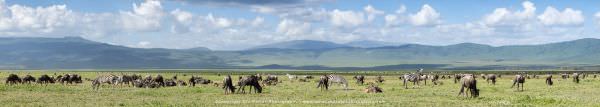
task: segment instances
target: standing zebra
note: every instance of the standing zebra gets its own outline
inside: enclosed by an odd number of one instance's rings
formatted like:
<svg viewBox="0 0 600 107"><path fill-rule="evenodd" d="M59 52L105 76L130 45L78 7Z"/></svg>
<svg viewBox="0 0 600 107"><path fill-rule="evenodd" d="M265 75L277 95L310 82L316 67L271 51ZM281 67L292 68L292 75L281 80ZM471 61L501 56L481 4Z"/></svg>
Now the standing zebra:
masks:
<svg viewBox="0 0 600 107"><path fill-rule="evenodd" d="M92 87L94 90L98 90L100 85L104 83L113 84L115 84L117 81L117 76L113 75L103 75L99 76L95 79L92 82Z"/></svg>
<svg viewBox="0 0 600 107"><path fill-rule="evenodd" d="M337 83L343 86L346 91L348 88L348 83L347 81L344 77L337 75L330 74L332 75L328 75L329 81L329 82L333 83Z"/></svg>
<svg viewBox="0 0 600 107"><path fill-rule="evenodd" d="M419 78L418 74L412 73L410 74L406 74L402 76L403 82L404 87L405 85L405 89L409 89L408 88L406 83L408 82L412 82L413 84L413 89L415 85L418 86L419 86L419 81L418 83L420 76Z"/></svg>

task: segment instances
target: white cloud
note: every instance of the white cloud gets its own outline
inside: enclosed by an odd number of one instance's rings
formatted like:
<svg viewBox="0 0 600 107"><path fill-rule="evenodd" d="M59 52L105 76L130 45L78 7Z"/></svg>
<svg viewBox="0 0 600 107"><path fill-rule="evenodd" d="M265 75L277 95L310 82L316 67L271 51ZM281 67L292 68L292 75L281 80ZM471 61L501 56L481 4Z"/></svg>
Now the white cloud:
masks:
<svg viewBox="0 0 600 107"><path fill-rule="evenodd" d="M526 1L522 3L524 10L520 11L512 12L510 11L506 8L499 8L495 9L493 13L486 15L483 20L486 24L493 26L512 26L523 25L524 23L528 23L535 18L535 12L536 8L533 3L529 2L530 1Z"/></svg>
<svg viewBox="0 0 600 107"><path fill-rule="evenodd" d="M415 14L412 14L409 16L410 20L411 23L416 26L427 26L436 25L440 23L441 23L440 17L440 13L439 13L433 8L427 4L423 5L420 11Z"/></svg>
<svg viewBox="0 0 600 107"><path fill-rule="evenodd" d="M384 14L384 11L378 10L373 7L374 6L368 5L362 9L366 12L367 16L367 21L371 22L372 21L376 18L377 15L381 15Z"/></svg>
<svg viewBox="0 0 600 107"><path fill-rule="evenodd" d="M130 31L156 31L160 30L161 24L161 20L164 14L163 8L162 7L160 1L152 0L147 0L139 5L133 4L133 11L131 12L121 12L121 23L123 24L123 28Z"/></svg>
<svg viewBox="0 0 600 107"><path fill-rule="evenodd" d="M542 24L552 26L556 25L559 26L579 26L583 24L584 22L584 16L583 16L581 11L577 10L574 10L570 8L566 8L565 10L561 12L553 7L552 6L548 6L550 7L547 7L543 14L542 14L537 17L540 21Z"/></svg>
<svg viewBox="0 0 600 107"><path fill-rule="evenodd" d="M288 19L284 19L278 24L277 28L277 32L288 36L295 35L299 35L309 33L311 28L311 24L309 23L304 22L300 22L293 20Z"/></svg>
<svg viewBox="0 0 600 107"><path fill-rule="evenodd" d="M365 24L364 14L360 12L348 11L341 11L337 9L336 9L331 12L331 24L335 26L342 27L355 27L363 24L364 22Z"/></svg>

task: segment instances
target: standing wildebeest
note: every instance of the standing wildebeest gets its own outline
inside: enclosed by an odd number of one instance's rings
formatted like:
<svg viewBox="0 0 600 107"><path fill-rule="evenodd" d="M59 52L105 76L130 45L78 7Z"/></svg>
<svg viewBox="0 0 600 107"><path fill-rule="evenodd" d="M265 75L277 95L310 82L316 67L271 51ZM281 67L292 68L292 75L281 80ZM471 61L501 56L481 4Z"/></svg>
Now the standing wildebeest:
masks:
<svg viewBox="0 0 600 107"><path fill-rule="evenodd" d="M79 83L83 83L82 82L81 76L80 76L77 74L67 74L65 75L67 76L63 77L67 84Z"/></svg>
<svg viewBox="0 0 600 107"><path fill-rule="evenodd" d="M159 75L157 75L153 80L153 82L158 83L159 86L165 86L164 80L163 76Z"/></svg>
<svg viewBox="0 0 600 107"><path fill-rule="evenodd" d="M134 79L132 78L134 78L132 74L132 76L128 75L121 75L117 77L117 84L121 85L125 84L126 86L131 86L132 84L130 85L130 83L132 83Z"/></svg>
<svg viewBox="0 0 600 107"><path fill-rule="evenodd" d="M464 74L455 74L454 77L454 83L458 83L459 79L460 81L461 79L463 75Z"/></svg>
<svg viewBox="0 0 600 107"><path fill-rule="evenodd" d="M26 75L26 76L22 78L22 84L26 84L24 83L30 84L31 82L35 82L36 80L33 76L29 75Z"/></svg>
<svg viewBox="0 0 600 107"><path fill-rule="evenodd" d="M358 76L354 76L353 79L355 79L357 84L362 85L364 82L364 78L366 78L362 75L356 75Z"/></svg>
<svg viewBox="0 0 600 107"><path fill-rule="evenodd" d="M93 89L98 90L101 84L106 83L110 84L114 84L117 80L117 77L114 75L103 75L99 76L95 79L92 81L92 85Z"/></svg>
<svg viewBox="0 0 600 107"><path fill-rule="evenodd" d="M462 77L462 81L461 84L462 82L461 88L459 94L459 95L463 94L462 95L466 96L468 95L464 92L464 88L467 88L469 90L471 98L472 97L478 97L479 93L479 89L477 89L477 85L476 87L477 82L475 78L470 74L466 74L466 75Z"/></svg>
<svg viewBox="0 0 600 107"><path fill-rule="evenodd" d="M9 75L6 80L6 85L11 85L21 83L21 78L17 76L19 75L14 74L9 74Z"/></svg>
<svg viewBox="0 0 600 107"><path fill-rule="evenodd" d="M496 77L497 79L496 74L488 74L486 80L486 81L489 85L489 81L493 82L492 83L492 85L495 85L496 81Z"/></svg>
<svg viewBox="0 0 600 107"><path fill-rule="evenodd" d="M332 83L337 83L343 86L346 91L348 88L348 84L347 80L343 77L338 75L336 75L330 74L332 75L328 75L329 81Z"/></svg>
<svg viewBox="0 0 600 107"><path fill-rule="evenodd" d="M249 75L251 76L242 77L238 83L238 85L240 88L239 87L238 92L245 93L245 88L246 86L250 86L254 88L255 89L255 93L262 93L262 88L258 82L258 77L255 75ZM250 93L252 92L250 87Z"/></svg>
<svg viewBox="0 0 600 107"><path fill-rule="evenodd" d="M512 89L515 85L516 84L517 86L517 90L519 90L519 86L521 88L520 91L523 91L524 86L525 78L523 75L519 74L517 74L516 76L515 74L515 79L513 81L513 85L511 87Z"/></svg>
<svg viewBox="0 0 600 107"><path fill-rule="evenodd" d="M573 76L573 80L575 83L579 83L580 79L579 80L580 74L578 73L573 73L573 74L572 78Z"/></svg>
<svg viewBox="0 0 600 107"><path fill-rule="evenodd" d="M225 90L225 94L230 93L234 93L235 91L235 87L233 85L232 80L230 75L226 75L228 76L224 77L223 83L223 87L221 87Z"/></svg>
<svg viewBox="0 0 600 107"><path fill-rule="evenodd" d="M318 84L317 88L320 88L321 90L326 89L324 90L328 90L329 84L328 82L329 80L328 76L324 75L322 76L321 76L319 81Z"/></svg>
<svg viewBox="0 0 600 107"><path fill-rule="evenodd" d="M40 84L46 84L46 85L50 83L54 83L54 79L53 79L49 76L45 74L43 75L41 75L38 79L37 83Z"/></svg>
<svg viewBox="0 0 600 107"><path fill-rule="evenodd" d="M548 74L548 76L546 78L546 84L549 86L553 85L552 76L552 74Z"/></svg>
<svg viewBox="0 0 600 107"><path fill-rule="evenodd" d="M380 75L376 77L376 82L379 83L383 83L385 81L381 75Z"/></svg>
<svg viewBox="0 0 600 107"><path fill-rule="evenodd" d="M413 84L413 88L416 86L414 85L419 86L419 81L418 83L420 76L419 78L418 74L413 73L411 74L406 74L402 76L403 80L403 84L405 87L405 89L409 89L408 88L406 83L408 82L412 82Z"/></svg>
<svg viewBox="0 0 600 107"><path fill-rule="evenodd" d="M434 85L438 85L439 83L438 79L439 81L439 76L440 75L436 74L432 76L434 77L431 78L431 80Z"/></svg>

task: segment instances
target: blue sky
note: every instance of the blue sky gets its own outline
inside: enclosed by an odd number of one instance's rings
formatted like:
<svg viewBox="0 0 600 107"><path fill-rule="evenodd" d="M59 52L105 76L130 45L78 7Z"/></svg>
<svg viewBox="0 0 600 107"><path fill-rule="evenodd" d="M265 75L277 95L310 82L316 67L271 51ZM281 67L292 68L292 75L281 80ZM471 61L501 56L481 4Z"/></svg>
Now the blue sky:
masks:
<svg viewBox="0 0 600 107"><path fill-rule="evenodd" d="M342 43L364 40L435 45L445 45L468 42L498 46L505 45L538 44L586 38L598 38L600 1L574 1L558 0L548 1L536 0L526 1L516 0L512 1L504 0L425 0L421 1L411 0L272 0L175 0L157 1L135 0L7 0L0 3L0 35L10 37L54 37L77 36L96 41L125 46L145 48L181 48L206 47L216 50L238 50L264 44L293 40L318 40Z"/></svg>

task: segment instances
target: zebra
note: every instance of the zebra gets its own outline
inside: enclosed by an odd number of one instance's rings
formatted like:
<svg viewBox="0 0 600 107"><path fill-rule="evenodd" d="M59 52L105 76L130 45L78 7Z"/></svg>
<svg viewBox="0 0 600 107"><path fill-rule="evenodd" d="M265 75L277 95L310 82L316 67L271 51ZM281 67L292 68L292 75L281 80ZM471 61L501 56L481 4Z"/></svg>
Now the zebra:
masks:
<svg viewBox="0 0 600 107"><path fill-rule="evenodd" d="M290 80L291 81L292 81L298 78L296 75L294 75L286 74L286 77L287 75Z"/></svg>
<svg viewBox="0 0 600 107"><path fill-rule="evenodd" d="M333 83L337 83L343 86L346 91L348 88L348 83L347 81L344 77L337 75L330 74L332 75L328 75L329 79L329 82Z"/></svg>
<svg viewBox="0 0 600 107"><path fill-rule="evenodd" d="M94 90L98 90L100 85L103 83L114 84L117 82L117 76L110 74L112 75L103 75L99 76L95 79L92 82L92 87Z"/></svg>
<svg viewBox="0 0 600 107"><path fill-rule="evenodd" d="M409 89L408 88L406 83L408 82L412 82L413 84L413 89L415 84L416 85L419 86L419 80L420 76L419 75L415 73L410 73L412 74L405 74L402 76L403 82L404 87L405 85L405 89Z"/></svg>

